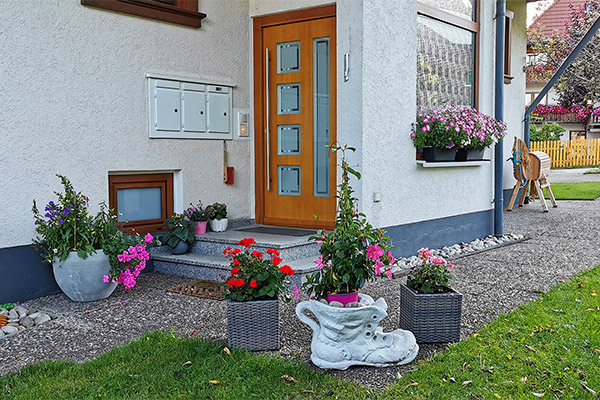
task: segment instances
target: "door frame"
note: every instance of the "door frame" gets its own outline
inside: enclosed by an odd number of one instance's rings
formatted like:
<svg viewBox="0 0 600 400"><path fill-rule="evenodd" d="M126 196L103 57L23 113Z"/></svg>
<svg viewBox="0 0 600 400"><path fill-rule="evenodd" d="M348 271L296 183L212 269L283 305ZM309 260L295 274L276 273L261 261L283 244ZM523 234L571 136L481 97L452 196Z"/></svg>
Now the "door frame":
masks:
<svg viewBox="0 0 600 400"><path fill-rule="evenodd" d="M336 4L325 6L258 17L253 18L253 41L254 93L254 153L255 175L255 215L256 223L262 224L265 216L265 199L264 195L266 167L264 123L266 118L264 81L265 69L263 50L262 30L266 27L331 17L336 17Z"/></svg>

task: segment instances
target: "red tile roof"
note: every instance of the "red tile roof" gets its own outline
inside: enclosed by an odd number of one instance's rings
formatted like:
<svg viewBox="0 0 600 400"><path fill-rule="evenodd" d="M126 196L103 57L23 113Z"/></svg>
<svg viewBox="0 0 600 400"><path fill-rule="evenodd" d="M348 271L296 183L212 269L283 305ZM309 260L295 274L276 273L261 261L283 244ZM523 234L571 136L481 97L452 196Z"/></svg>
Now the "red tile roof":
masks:
<svg viewBox="0 0 600 400"><path fill-rule="evenodd" d="M541 15L536 18L532 24L532 26L538 26L545 37L549 37L557 30L561 35L566 31L565 23L570 18L571 6L575 8L579 8L585 5L586 0L556 0L553 4L544 11Z"/></svg>

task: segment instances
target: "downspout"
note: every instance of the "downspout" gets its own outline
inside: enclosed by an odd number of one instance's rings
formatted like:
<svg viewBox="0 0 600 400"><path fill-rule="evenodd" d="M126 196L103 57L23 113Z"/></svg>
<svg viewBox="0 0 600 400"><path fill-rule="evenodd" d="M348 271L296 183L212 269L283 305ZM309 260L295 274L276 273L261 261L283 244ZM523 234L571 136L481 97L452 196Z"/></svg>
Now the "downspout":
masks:
<svg viewBox="0 0 600 400"><path fill-rule="evenodd" d="M575 48L544 87L528 108L526 109L524 119L524 140L529 148L530 140L530 117L532 112L567 69L580 53L587 44L594 36L600 27L600 16L590 28Z"/></svg>
<svg viewBox="0 0 600 400"><path fill-rule="evenodd" d="M505 34L506 0L497 0L496 7L496 45L495 84L495 118L504 122L504 68ZM503 164L504 159L503 150L503 140L501 139L495 144L494 161L494 232L495 236L503 236Z"/></svg>

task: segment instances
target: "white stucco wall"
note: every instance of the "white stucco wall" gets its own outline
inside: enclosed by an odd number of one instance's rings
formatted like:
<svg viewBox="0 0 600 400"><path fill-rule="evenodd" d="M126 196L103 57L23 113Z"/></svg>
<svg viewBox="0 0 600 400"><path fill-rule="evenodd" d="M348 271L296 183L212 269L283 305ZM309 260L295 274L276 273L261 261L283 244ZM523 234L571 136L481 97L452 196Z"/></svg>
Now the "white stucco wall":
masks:
<svg viewBox="0 0 600 400"><path fill-rule="evenodd" d="M237 85L233 92L233 109L250 109L248 0L230 1L225 8L219 0L200 1L200 11L208 15L199 30L84 6L77 0L21 0L3 4L0 25L0 76L4 77L0 90L0 125L4 134L0 152L0 187L2 191L0 227L0 247L28 244L35 233L30 208L34 198L42 204L54 198L52 191L60 189L60 181L54 175L58 173L67 175L76 187L90 198L92 205L108 199L108 171L150 171L159 170L180 171L183 192L177 209L201 198L205 205L217 201L227 203L231 218L250 217L252 209L249 194L252 168L250 139L236 139L228 143L229 165L235 167L235 186L223 184L222 141L149 139L146 73L232 82Z"/></svg>
<svg viewBox="0 0 600 400"><path fill-rule="evenodd" d="M511 51L511 73L513 78L510 84L504 84L504 109L505 121L508 127L507 135L504 140L504 160L511 157L515 137L523 139L523 122L525 107L525 98L523 95L525 92L526 78L522 68L525 66L526 56L527 35L526 28L526 3L521 0L507 0L507 10L514 11L514 16L512 24ZM503 185L504 189L512 189L516 182L513 173L513 166L512 161L504 161L503 178Z"/></svg>

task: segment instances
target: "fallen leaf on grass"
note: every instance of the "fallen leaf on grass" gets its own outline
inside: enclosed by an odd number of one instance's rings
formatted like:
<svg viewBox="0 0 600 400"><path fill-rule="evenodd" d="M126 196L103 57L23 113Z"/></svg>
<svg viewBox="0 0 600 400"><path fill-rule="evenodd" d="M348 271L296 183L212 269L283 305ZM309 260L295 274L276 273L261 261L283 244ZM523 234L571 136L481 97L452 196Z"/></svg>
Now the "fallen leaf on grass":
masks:
<svg viewBox="0 0 600 400"><path fill-rule="evenodd" d="M512 358L512 356L508 354L506 356L510 361Z"/></svg>
<svg viewBox="0 0 600 400"><path fill-rule="evenodd" d="M464 370L468 365L469 367L469 363L465 362L464 362L462 366L462 370Z"/></svg>
<svg viewBox="0 0 600 400"><path fill-rule="evenodd" d="M500 399L502 397L496 393L494 393L494 396Z"/></svg>
<svg viewBox="0 0 600 400"><path fill-rule="evenodd" d="M540 398L543 397L544 397L545 393L538 393L532 392L533 395Z"/></svg>
<svg viewBox="0 0 600 400"><path fill-rule="evenodd" d="M456 382L456 379L454 377L450 377L449 380L452 382Z"/></svg>
<svg viewBox="0 0 600 400"><path fill-rule="evenodd" d="M592 350L598 353L600 353L600 349L596 348L592 348Z"/></svg>
<svg viewBox="0 0 600 400"><path fill-rule="evenodd" d="M287 375L282 375L280 378L288 381L294 383L300 383L294 377Z"/></svg>
<svg viewBox="0 0 600 400"><path fill-rule="evenodd" d="M209 384L210 383L214 385L218 385L221 383L217 380L209 380Z"/></svg>
<svg viewBox="0 0 600 400"><path fill-rule="evenodd" d="M229 356L231 356L231 351L227 348L229 347L224 347L223 351Z"/></svg>
<svg viewBox="0 0 600 400"><path fill-rule="evenodd" d="M419 385L418 382L413 382L409 384L409 386L408 384L406 388L411 387L415 387Z"/></svg>
<svg viewBox="0 0 600 400"><path fill-rule="evenodd" d="M592 296L596 296L599 294L594 290L592 290L591 293Z"/></svg>
<svg viewBox="0 0 600 400"><path fill-rule="evenodd" d="M462 386L467 386L471 384L472 382L472 380L467 380L466 382L465 380L462 384Z"/></svg>
<svg viewBox="0 0 600 400"><path fill-rule="evenodd" d="M586 382L580 382L580 384L583 388L589 392L594 396L597 397L597 392L594 390L590 388L586 385Z"/></svg>
<svg viewBox="0 0 600 400"><path fill-rule="evenodd" d="M578 373L581 377L585 377L586 375L587 374L583 371L579 369L575 369L574 372Z"/></svg>
<svg viewBox="0 0 600 400"><path fill-rule="evenodd" d="M521 378L521 382L524 384L527 383L528 379L528 378L529 377L525 376Z"/></svg>
<svg viewBox="0 0 600 400"><path fill-rule="evenodd" d="M579 288L583 288L584 286L584 284L583 283L579 283L577 287Z"/></svg>
<svg viewBox="0 0 600 400"><path fill-rule="evenodd" d="M190 361L187 361L181 365L184 366L190 365L193 363Z"/></svg>
<svg viewBox="0 0 600 400"><path fill-rule="evenodd" d="M537 352L537 350L536 350L532 347L528 345L524 345L524 347L532 352Z"/></svg>
<svg viewBox="0 0 600 400"><path fill-rule="evenodd" d="M530 360L525 360L524 362L528 365L530 366L535 365L535 362Z"/></svg>
<svg viewBox="0 0 600 400"><path fill-rule="evenodd" d="M561 309L553 309L553 312L560 313L565 313L565 311Z"/></svg>

